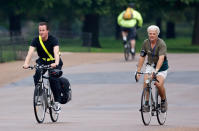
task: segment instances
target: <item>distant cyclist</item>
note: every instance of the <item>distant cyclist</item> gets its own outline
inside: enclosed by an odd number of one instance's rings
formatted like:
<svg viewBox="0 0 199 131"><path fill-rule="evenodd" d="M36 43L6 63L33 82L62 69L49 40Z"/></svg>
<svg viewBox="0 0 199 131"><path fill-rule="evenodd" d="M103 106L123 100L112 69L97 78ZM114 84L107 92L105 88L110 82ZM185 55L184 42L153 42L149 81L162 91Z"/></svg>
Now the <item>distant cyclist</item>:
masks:
<svg viewBox="0 0 199 131"><path fill-rule="evenodd" d="M61 70L63 63L59 55L59 47L58 40L53 36L49 34L49 28L47 23L45 22L40 22L38 28L39 32L39 36L35 37L32 41L31 46L30 44L29 50L24 63L23 68L27 69L29 66L29 64L35 49L37 50L37 53L39 57L36 61L36 63L40 65L45 64L43 65L48 65L50 64L52 68L56 68ZM52 77L48 80L50 80L51 89L53 93L55 100L55 109L56 111L60 111L60 105L59 101L61 101L61 95L60 97L61 91L61 86L57 77ZM40 70L36 70L36 72L34 76L34 81L35 85L38 83L40 78L39 78L41 73Z"/></svg>
<svg viewBox="0 0 199 131"><path fill-rule="evenodd" d="M165 42L161 39L158 36L160 32L160 31L159 27L155 25L152 25L147 28L148 35L148 39L145 40L142 47L140 54L139 62L138 63L137 72L140 72L142 67L145 60L145 57L148 56L147 59L148 61L146 67L146 72L153 72L153 76L155 77L156 76L159 82L155 82L155 84L158 89L161 99L161 110L163 113L166 112L167 108L167 104L166 93L164 86L164 83L167 76L167 71L169 67L166 53L167 53L167 48ZM147 80L148 75L146 74L144 77L144 89L147 85L145 82L146 78ZM140 77L140 74L136 74L137 81ZM146 100L146 105L148 104Z"/></svg>
<svg viewBox="0 0 199 131"><path fill-rule="evenodd" d="M127 39L128 40L130 40L131 46L131 53L134 54L135 54L135 49L136 39L135 41L136 35L136 28L138 28L142 27L143 21L141 14L136 10L134 8L135 4L134 3L130 3L126 9L127 10L122 11L119 15L117 20L119 25L120 26L121 26L122 35L124 46L126 46Z"/></svg>

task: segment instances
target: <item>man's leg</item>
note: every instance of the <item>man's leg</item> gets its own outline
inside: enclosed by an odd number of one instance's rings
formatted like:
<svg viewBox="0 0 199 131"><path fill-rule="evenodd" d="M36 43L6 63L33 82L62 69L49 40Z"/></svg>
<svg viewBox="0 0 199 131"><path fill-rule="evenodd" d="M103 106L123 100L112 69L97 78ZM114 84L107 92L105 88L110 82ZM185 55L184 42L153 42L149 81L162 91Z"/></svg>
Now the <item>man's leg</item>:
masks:
<svg viewBox="0 0 199 131"><path fill-rule="evenodd" d="M36 70L36 71L33 77L35 86L36 86L39 81L41 74L40 70Z"/></svg>
<svg viewBox="0 0 199 131"><path fill-rule="evenodd" d="M54 101L55 101L54 105L54 109L58 114L61 110L60 102L61 100L61 87L60 80L59 79L54 77L50 77L49 82L50 80L50 86L54 96Z"/></svg>
<svg viewBox="0 0 199 131"><path fill-rule="evenodd" d="M148 91L144 93L147 93L145 94L146 96L145 103L142 108L144 112L149 112L150 111L149 100L149 92ZM144 90L147 86L147 84L145 82L148 78L149 77L146 73L144 76L144 81L143 88Z"/></svg>
<svg viewBox="0 0 199 131"><path fill-rule="evenodd" d="M131 52L134 56L135 52L135 48L136 40L136 28L134 27L132 28L130 28L129 31L129 38L131 41L130 40L131 46Z"/></svg>
<svg viewBox="0 0 199 131"><path fill-rule="evenodd" d="M127 37L128 33L124 31L122 31L123 44L125 45L127 42Z"/></svg>
<svg viewBox="0 0 199 131"><path fill-rule="evenodd" d="M137 40L133 39L131 41L131 53L133 53L134 55L135 51L135 45L136 41Z"/></svg>
<svg viewBox="0 0 199 131"><path fill-rule="evenodd" d="M164 78L163 77L159 75L158 77L157 75L157 80L160 81L155 83L157 88L158 88L159 93L162 100L165 100L166 98L166 94L164 86Z"/></svg>
<svg viewBox="0 0 199 131"><path fill-rule="evenodd" d="M61 100L61 87L60 80L59 79L54 77L50 77L49 82L50 80L50 86L53 93L55 102L60 102Z"/></svg>
<svg viewBox="0 0 199 131"><path fill-rule="evenodd" d="M158 81L160 81L155 83L155 84L158 89L160 97L161 97L161 112L163 113L167 111L167 105L166 92L164 86L164 77L160 75L158 75L157 78Z"/></svg>

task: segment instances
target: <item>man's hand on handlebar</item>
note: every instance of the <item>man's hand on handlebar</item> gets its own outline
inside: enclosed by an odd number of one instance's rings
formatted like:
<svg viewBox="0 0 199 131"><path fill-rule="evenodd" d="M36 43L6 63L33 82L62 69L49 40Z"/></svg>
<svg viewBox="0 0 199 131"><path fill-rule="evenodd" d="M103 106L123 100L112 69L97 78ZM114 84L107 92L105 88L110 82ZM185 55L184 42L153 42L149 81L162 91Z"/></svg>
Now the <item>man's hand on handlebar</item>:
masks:
<svg viewBox="0 0 199 131"><path fill-rule="evenodd" d="M153 78L156 79L158 73L157 72L153 72L152 75Z"/></svg>
<svg viewBox="0 0 199 131"><path fill-rule="evenodd" d="M28 64L24 64L23 67L24 69L28 69L29 67L29 65Z"/></svg>
<svg viewBox="0 0 199 131"><path fill-rule="evenodd" d="M136 70L135 74L135 78L136 82L138 82L141 76L141 74L139 74Z"/></svg>
<svg viewBox="0 0 199 131"><path fill-rule="evenodd" d="M57 64L56 63L52 63L51 66L52 68L56 68L57 66Z"/></svg>

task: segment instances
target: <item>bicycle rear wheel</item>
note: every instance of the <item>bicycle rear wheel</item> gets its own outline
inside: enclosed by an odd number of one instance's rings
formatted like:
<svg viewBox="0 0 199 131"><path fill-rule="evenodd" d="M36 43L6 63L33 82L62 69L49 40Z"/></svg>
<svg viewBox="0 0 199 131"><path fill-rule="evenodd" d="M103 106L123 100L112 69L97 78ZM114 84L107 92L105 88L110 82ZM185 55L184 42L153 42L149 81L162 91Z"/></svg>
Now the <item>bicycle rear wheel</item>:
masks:
<svg viewBox="0 0 199 131"><path fill-rule="evenodd" d="M54 110L53 105L54 107L54 101L55 103L53 93L51 93L50 96L50 101L51 105L50 103L51 106L49 107L50 117L52 121L53 122L57 122L59 115L59 113Z"/></svg>
<svg viewBox="0 0 199 131"><path fill-rule="evenodd" d="M44 93L40 84L38 84L35 88L34 92L33 101L34 111L35 117L38 123L43 123L43 122L45 118L46 107L44 99L43 94Z"/></svg>
<svg viewBox="0 0 199 131"><path fill-rule="evenodd" d="M156 109L157 119L159 124L162 125L165 123L167 115L167 111L163 113L162 111L161 113L161 98L158 92L158 89L156 89Z"/></svg>
<svg viewBox="0 0 199 131"><path fill-rule="evenodd" d="M151 93L148 88L144 88L142 93L141 102L141 110L140 108L143 123L145 124L143 125L149 125L150 121L151 121L152 107ZM147 107L148 107L146 111L146 101L148 101Z"/></svg>
<svg viewBox="0 0 199 131"><path fill-rule="evenodd" d="M128 61L128 60L130 56L130 46L128 42L126 45L126 47L124 47L124 56L126 61Z"/></svg>

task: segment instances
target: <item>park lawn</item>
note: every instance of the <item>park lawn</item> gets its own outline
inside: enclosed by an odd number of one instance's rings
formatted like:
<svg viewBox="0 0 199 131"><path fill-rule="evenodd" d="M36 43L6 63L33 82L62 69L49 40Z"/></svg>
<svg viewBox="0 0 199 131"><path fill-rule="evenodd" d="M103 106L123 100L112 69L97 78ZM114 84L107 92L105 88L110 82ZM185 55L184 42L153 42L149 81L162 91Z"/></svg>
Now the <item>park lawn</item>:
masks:
<svg viewBox="0 0 199 131"><path fill-rule="evenodd" d="M171 53L199 53L199 45L191 45L191 38L185 37L180 37L182 38L170 39L164 39L166 43L168 52ZM91 48L91 52L123 52L122 40L116 40L113 38L102 38L101 37L100 42L102 48ZM137 40L136 43L136 52L139 52L141 48L142 44L144 40L144 39L142 40Z"/></svg>
<svg viewBox="0 0 199 131"><path fill-rule="evenodd" d="M115 38L111 37L105 38L107 37L104 37L99 39L101 47L102 48L96 48L87 46L87 47L82 46L83 41L79 38L80 39L60 39L60 48L61 52L94 52L111 53L115 52L122 53L123 51L123 47L122 40L116 40ZM168 54L169 53L199 53L199 45L191 45L191 38L187 37L178 37L180 38L172 39L164 39L167 45ZM28 49L28 46L26 45L14 45L16 46L10 45L5 45L0 47L1 50L0 55L0 62L12 61L16 59L18 50L20 51L24 51ZM138 53L141 49L142 44L144 40L145 39L140 39L136 41L136 52Z"/></svg>

